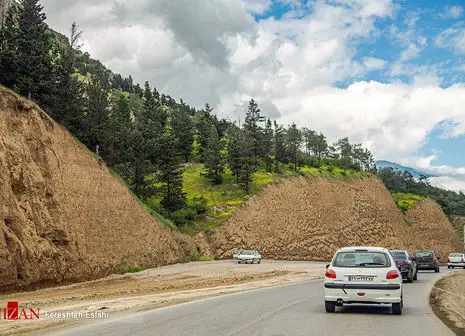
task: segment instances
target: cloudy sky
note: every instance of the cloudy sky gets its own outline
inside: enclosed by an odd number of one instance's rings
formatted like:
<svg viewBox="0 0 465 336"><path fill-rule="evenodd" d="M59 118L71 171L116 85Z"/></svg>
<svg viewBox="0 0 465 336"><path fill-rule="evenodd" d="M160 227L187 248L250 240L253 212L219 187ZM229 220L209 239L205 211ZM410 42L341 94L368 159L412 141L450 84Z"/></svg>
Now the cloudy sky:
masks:
<svg viewBox="0 0 465 336"><path fill-rule="evenodd" d="M49 23L54 29L66 34L72 21L76 21L83 31L83 49L113 70L126 76L130 74L141 84L147 80L160 91L176 99L183 98L188 104L199 107L208 102L219 116L236 120L244 113L245 105L251 97L256 99L265 115L277 119L285 125L293 122L324 133L331 142L346 135L354 142L361 142L372 151L376 159L385 159L441 175L431 181L442 187L465 191L465 16L462 1L412 0L276 0L42 0Z"/></svg>

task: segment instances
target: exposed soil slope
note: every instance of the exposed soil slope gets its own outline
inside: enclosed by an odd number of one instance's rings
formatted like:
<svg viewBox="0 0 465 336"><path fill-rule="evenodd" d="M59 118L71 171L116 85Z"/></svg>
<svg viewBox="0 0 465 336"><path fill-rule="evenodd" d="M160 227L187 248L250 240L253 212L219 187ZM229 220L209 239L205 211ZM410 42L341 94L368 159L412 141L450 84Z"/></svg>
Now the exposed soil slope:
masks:
<svg viewBox="0 0 465 336"><path fill-rule="evenodd" d="M416 249L434 249L443 260L450 251L455 251L459 246L459 241L450 222L437 204L430 200L421 201L404 216L380 180L372 177L347 181L323 178L308 179L303 177L290 179L283 182L269 186L261 193L252 197L243 208L215 232L198 236L197 240L203 251L208 251L221 257L229 257L237 248L256 248L267 258L295 260L329 260L338 247L350 245L371 245L405 249L411 252Z"/></svg>
<svg viewBox="0 0 465 336"><path fill-rule="evenodd" d="M160 223L140 207L122 182L112 177L104 165L100 166L96 159L64 129L58 125L34 104L13 94L0 87L0 231L0 289L17 288L31 285L35 286L90 279L105 275L118 270L137 265L156 266L179 262L195 252L195 245L189 237L178 233Z"/></svg>

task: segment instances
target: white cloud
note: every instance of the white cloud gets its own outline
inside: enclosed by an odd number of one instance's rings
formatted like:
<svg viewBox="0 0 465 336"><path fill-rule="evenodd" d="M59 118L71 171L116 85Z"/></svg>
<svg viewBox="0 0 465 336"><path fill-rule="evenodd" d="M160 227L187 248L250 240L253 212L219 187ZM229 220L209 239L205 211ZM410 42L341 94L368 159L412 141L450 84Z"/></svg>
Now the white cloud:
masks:
<svg viewBox="0 0 465 336"><path fill-rule="evenodd" d="M441 80L433 65L414 67L406 61L416 57L427 46L427 40L414 31L418 16L412 15L406 22L407 30L403 31L393 26L390 34L404 50L391 70L413 77L412 84L368 82L353 78L363 78L369 70L386 68L387 64L384 60L371 57L362 57L362 63L356 60L358 45L370 41L381 33L375 24L377 19L391 17L396 13L392 0L315 0L310 2L311 10L304 15L299 6L291 4L294 9L280 20L269 18L256 22L251 14L262 14L270 8L271 2L267 0L212 0L200 6L198 1L182 0L142 0L124 1L104 0L100 1L42 0L49 18L48 22L59 31L66 32L70 21L76 20L82 27L86 50L113 70L143 83L147 80L160 91L177 99L182 98L191 105L200 107L209 102L218 114L236 120L244 115L244 103L254 96L266 115L278 118L284 125L293 122L325 133L331 142L348 135L352 141L362 142L379 158L400 162L412 159L423 144L430 130L443 120L450 120L456 123L449 133L460 134L464 132L465 98L465 87L460 85L444 88L439 87ZM338 82L351 83L346 89L333 87Z"/></svg>
<svg viewBox="0 0 465 336"><path fill-rule="evenodd" d="M457 54L461 55L465 54L465 28L448 28L442 32L436 37L435 41L435 45L439 47L446 48L453 50Z"/></svg>
<svg viewBox="0 0 465 336"><path fill-rule="evenodd" d="M369 69L381 69L385 68L387 62L384 60L378 58L368 57L364 57L363 60L364 65Z"/></svg>
<svg viewBox="0 0 465 336"><path fill-rule="evenodd" d="M465 193L465 177L464 179L460 179L449 176L439 176L437 177L433 177L429 178L429 181L431 185L444 189Z"/></svg>
<svg viewBox="0 0 465 336"><path fill-rule="evenodd" d="M441 15L442 18L451 18L456 19L463 15L463 8L460 6L446 6L443 13Z"/></svg>

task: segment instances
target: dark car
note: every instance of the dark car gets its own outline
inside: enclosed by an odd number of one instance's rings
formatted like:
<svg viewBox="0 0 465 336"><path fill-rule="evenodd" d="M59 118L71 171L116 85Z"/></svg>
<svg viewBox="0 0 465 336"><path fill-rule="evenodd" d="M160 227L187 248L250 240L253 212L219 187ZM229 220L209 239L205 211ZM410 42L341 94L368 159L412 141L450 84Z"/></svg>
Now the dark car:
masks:
<svg viewBox="0 0 465 336"><path fill-rule="evenodd" d="M407 280L407 282L412 282L417 279L417 274L418 272L416 262L412 259L407 251L403 250L389 250L390 253L394 259L396 263L397 267L402 275L403 280Z"/></svg>
<svg viewBox="0 0 465 336"><path fill-rule="evenodd" d="M416 260L417 268L420 270L433 270L437 273L440 271L439 266L439 261L436 256L434 251L428 250L421 250L423 251L418 251L414 252L415 262Z"/></svg>

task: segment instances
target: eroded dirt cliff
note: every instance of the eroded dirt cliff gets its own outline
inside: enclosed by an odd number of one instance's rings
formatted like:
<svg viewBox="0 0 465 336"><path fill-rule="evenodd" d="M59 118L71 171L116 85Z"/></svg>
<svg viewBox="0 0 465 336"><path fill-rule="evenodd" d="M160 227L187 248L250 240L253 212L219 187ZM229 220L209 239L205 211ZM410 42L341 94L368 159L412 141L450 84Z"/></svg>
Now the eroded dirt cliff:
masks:
<svg viewBox="0 0 465 336"><path fill-rule="evenodd" d="M223 257L228 257L239 248L256 248L267 258L295 260L330 260L336 249L343 246L358 245L384 246L389 248L406 249L412 252L417 249L434 249L443 261L448 253L459 248L459 241L450 222L437 204L430 200L421 201L405 214L399 210L385 187L378 179L373 177L346 181L324 178L307 179L302 177L290 179L280 183L266 187L262 193L254 196L227 222L211 234L203 234L197 238L201 250Z"/></svg>
<svg viewBox="0 0 465 336"><path fill-rule="evenodd" d="M164 265L183 261L186 257L195 253L195 245L190 237L180 234L160 223L139 206L122 182L114 178L107 169L64 129L57 124L34 104L0 87L0 290L36 286L91 279L137 265L154 266Z"/></svg>

